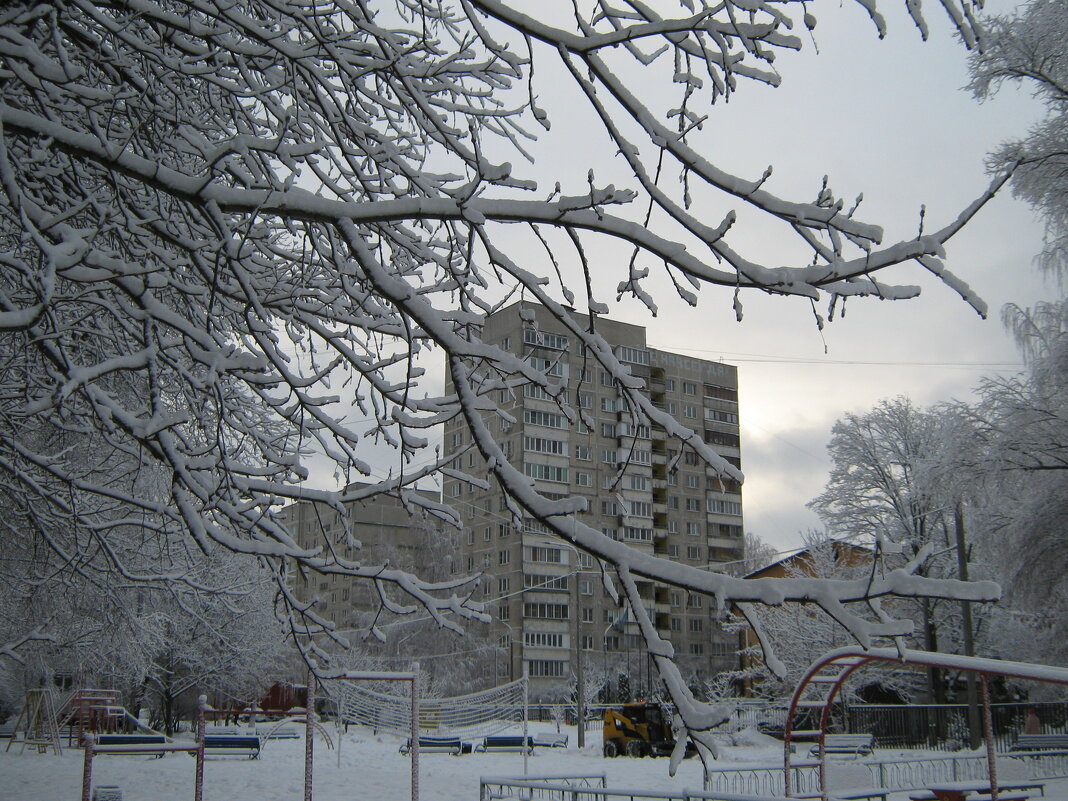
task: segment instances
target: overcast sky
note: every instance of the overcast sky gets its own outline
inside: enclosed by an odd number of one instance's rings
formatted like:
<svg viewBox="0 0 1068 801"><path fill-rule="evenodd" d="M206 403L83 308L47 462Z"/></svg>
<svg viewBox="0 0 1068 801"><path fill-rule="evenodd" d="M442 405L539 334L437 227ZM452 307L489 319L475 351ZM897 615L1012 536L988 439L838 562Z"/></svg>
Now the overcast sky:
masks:
<svg viewBox="0 0 1068 801"><path fill-rule="evenodd" d="M1042 234L1030 211L1004 193L949 244L947 265L989 304L990 316L984 321L946 286L914 266L881 277L889 283L922 285L921 298L899 302L850 300L845 317L818 331L808 301L744 294L744 320L735 322L730 290L703 289L698 309L691 309L661 284L657 317L631 299L613 305L611 317L647 326L652 347L730 362L739 366L746 529L783 548L798 544L800 532L819 525L804 505L822 490L829 469L825 448L834 422L847 412L865 412L881 399L906 394L920 405L967 397L982 375L1020 370L1019 355L1000 323L999 310L1008 301L1027 306L1051 293L1031 264ZM804 52L779 56L782 86L772 88L749 82L727 103L712 108L701 139L701 149L734 174L755 179L772 163L776 172L765 187L794 201L814 198L825 174L840 198L865 194L859 217L886 225L885 243L915 236L921 205L926 208L928 230L946 225L988 185L983 158L1001 142L1022 134L1041 111L1027 94L1007 89L993 102L978 104L963 88L967 81L966 51L954 38L937 4L927 9L932 37L925 44L905 14L902 0L884 0L881 7L889 23L889 35L881 42L861 6L848 0L842 4L812 3L819 22ZM553 120L553 130L532 147L538 165L517 164L518 175L539 179L539 197L553 187L545 175L566 176L564 191L581 192L589 168L594 167L598 184L628 180L620 158L590 133L593 124L548 59L538 61L535 88ZM768 263L796 266L798 256L774 228L742 217L732 233L734 246L763 255ZM599 300L610 301L626 267L626 249L591 249ZM551 274L550 265L538 266L536 248L521 252L524 266ZM1004 13L1012 3L988 0L987 9ZM726 206L707 210L710 223L719 223ZM429 366L431 383L440 380L444 366ZM640 93L643 76L631 87Z"/></svg>
<svg viewBox="0 0 1068 801"><path fill-rule="evenodd" d="M651 345L738 364L740 385L746 529L781 547L797 544L800 532L820 524L804 505L822 490L830 467L825 451L833 423L846 412L864 412L881 399L905 394L921 405L968 397L982 375L1021 370L1019 354L999 321L1004 303L1028 305L1053 293L1031 262L1041 243L1041 230L1029 209L1005 193L982 211L970 228L949 243L947 265L981 295L991 309L985 321L947 288L918 269L894 282L921 284L922 297L907 302L851 301L845 317L818 331L807 303L748 296L743 323L734 323L728 293L706 293L703 306L694 313L678 302L649 325ZM881 4L891 23L888 38L879 42L856 4L817 4L819 57L809 52L779 61L784 83L777 90L753 86L732 99L716 136L737 160L758 175L775 152L775 177L785 186L814 189L825 173L840 196L850 198L863 190L867 217L899 224L887 234L905 237L916 228L920 204L925 204L931 228L947 222L985 187L984 156L999 143L1022 134L1041 111L1028 94L1007 89L993 102L978 104L962 88L967 82L966 56L934 6L928 9L933 35L925 44L893 3ZM1010 3L988 3L993 10L1011 9Z"/></svg>
<svg viewBox="0 0 1068 801"><path fill-rule="evenodd" d="M1041 231L1029 209L1004 192L949 244L947 266L976 290L991 310L985 321L947 287L915 266L882 275L888 283L921 285L922 297L904 302L850 301L846 316L818 331L808 301L743 294L744 319L735 322L730 290L703 289L698 309L691 309L668 290L657 293L657 318L632 299L613 306L612 317L648 326L651 346L734 363L739 366L746 529L781 548L798 544L801 532L820 524L804 505L822 490L829 470L826 449L833 423L847 412L863 412L884 398L908 394L919 406L968 396L982 375L1020 370L1020 357L1000 322L1000 309L1008 301L1027 306L1050 293L1031 263L1041 244ZM967 55L936 4L926 8L932 34L926 44L905 14L903 1L883 0L890 34L881 42L859 3L813 3L819 24L803 52L779 56L782 85L776 88L748 82L728 102L713 107L701 141L703 152L737 175L756 179L770 163L775 171L766 188L792 200L813 199L825 174L837 195L849 200L864 192L860 218L886 225L885 242L914 237L923 205L929 230L946 225L988 186L984 157L1001 142L1022 135L1042 111L1027 93L1008 88L992 102L978 104L967 91ZM547 82L542 71L541 98L553 117L553 129L538 156L583 178L593 165L600 183L614 178L603 153L589 146L589 123L579 114L559 114L561 82ZM743 215L732 233L734 246L763 255L770 264L800 266L784 235L761 220L751 224ZM609 299L627 253L608 248L595 254L594 263L602 272L602 300ZM990 0L988 10L1004 13L1015 4ZM719 223L726 206L709 209L709 223Z"/></svg>

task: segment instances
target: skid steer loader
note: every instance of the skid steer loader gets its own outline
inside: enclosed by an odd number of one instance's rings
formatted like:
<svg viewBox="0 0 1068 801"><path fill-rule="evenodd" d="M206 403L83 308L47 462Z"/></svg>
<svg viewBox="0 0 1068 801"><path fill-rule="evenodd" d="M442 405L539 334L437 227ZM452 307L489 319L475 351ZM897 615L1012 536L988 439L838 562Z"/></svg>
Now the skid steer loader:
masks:
<svg viewBox="0 0 1068 801"><path fill-rule="evenodd" d="M636 702L625 704L617 709L606 709L604 715L603 738L603 752L605 757L615 757L623 754L633 757L656 756L669 756L675 744L671 728L671 717L669 711L656 702ZM696 752L691 743L687 745L687 757Z"/></svg>

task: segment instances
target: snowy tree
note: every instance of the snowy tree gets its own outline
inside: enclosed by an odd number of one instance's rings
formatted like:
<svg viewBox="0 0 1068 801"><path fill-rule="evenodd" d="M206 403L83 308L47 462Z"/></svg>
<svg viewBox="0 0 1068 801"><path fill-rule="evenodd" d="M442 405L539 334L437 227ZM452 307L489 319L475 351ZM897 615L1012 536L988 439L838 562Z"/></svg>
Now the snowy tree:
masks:
<svg viewBox="0 0 1068 801"><path fill-rule="evenodd" d="M1014 16L993 17L984 22L983 47L971 56L972 91L980 100L993 96L1005 82L1019 83L1044 103L1048 114L1022 139L1005 145L991 157L991 169L996 172L1013 168L1012 189L1014 194L1032 205L1046 222L1046 247L1039 260L1046 268L1063 273L1068 266L1068 16L1061 0L1034 0L1023 5Z"/></svg>
<svg viewBox="0 0 1068 801"><path fill-rule="evenodd" d="M1030 659L1061 665L1066 655L1065 610L1068 604L1063 533L1068 520L1068 486L1063 478L1068 467L1068 300L1041 304L1027 311L1010 306L1005 312L1029 364L1024 375L987 378L978 387L979 402L963 411L969 414L974 433L974 450L961 466L978 489L974 503L978 553L990 576L1002 582L1007 591L1006 601L990 614L992 646L1002 654L1020 658L1018 634L1022 626L1041 635L1025 638L1035 646L1028 655Z"/></svg>
<svg viewBox="0 0 1068 801"><path fill-rule="evenodd" d="M299 548L276 514L279 505L303 497L335 506L386 492L452 521L453 510L409 491L421 478L449 470L470 482L496 481L506 489L514 516L526 515L604 562L633 609L642 609L635 576L728 600L820 603L861 642L907 634L912 623L887 616L873 624L847 607L886 595L995 597L993 585L958 587L916 576L922 558L878 580L821 586L818 579L748 582L641 554L578 522L581 500L542 497L502 452L486 421L507 416L498 398L533 384L576 423L582 411L551 374L478 337L482 317L518 295L540 302L556 316L587 363L610 375L637 424L653 424L729 479L743 478L695 433L658 408L597 332L596 318L610 309L594 288L591 254L612 241L631 249L616 291L656 308L647 277L664 274L687 303L704 287L725 287L741 315L743 293L754 291L828 303L831 314L846 297L903 299L920 290L883 280L897 266L915 261L983 313L984 305L942 263L947 244L1004 181L1006 173L960 214L905 241L884 243L882 229L822 182L811 201L777 196L770 170L755 178L739 177L704 153L700 133L712 106L752 82L779 83L775 53L799 49L815 20L804 2L680 3L675 17L641 2L585 3L536 19L499 0L402 0L382 9L364 3L177 0L167 3L58 1L50 4L17 3L0 10L0 169L3 270L0 274L0 469L5 484L31 508L50 548L90 572L197 587L197 572L141 563L135 570L109 542L117 524L136 521L147 537L181 535L206 555L221 547L271 564L291 629L311 660L321 656L310 636L338 636L316 605L293 597L288 576L298 569L376 581L385 607L423 610L451 631L486 617L467 580L428 582L408 572L344 556L325 539L319 547ZM553 108L538 97L568 86L584 99L594 146L620 155L626 186L566 173L548 177L512 162L529 154L534 131L548 132ZM661 676L691 731L705 730L730 712L694 703L650 617L639 610L638 621ZM736 243L737 208L785 229L798 247L787 266L761 263ZM469 426L490 476L466 476L440 459L430 432L459 415ZM315 451L334 461L340 487L372 474L373 447L392 449L389 478L351 492L311 489L306 460ZM977 41L968 2L942 3L967 46ZM442 353L455 392L446 396L424 373L428 353ZM137 491L144 469L164 477L161 494ZM724 199L736 208L710 224L706 203ZM886 24L873 3L863 0L881 36ZM543 247L548 270L531 260L532 246ZM919 3L906 8L926 36Z"/></svg>
<svg viewBox="0 0 1068 801"><path fill-rule="evenodd" d="M743 655L743 663L749 662L736 678L748 681L758 694L766 697L788 701L800 678L819 657L831 650L851 644L848 636L841 626L823 610L811 604L796 604L783 607L750 607L745 614L749 622L756 621L765 637L774 643L776 653L786 668L785 673L774 674L760 661L759 648L749 647ZM832 538L820 531L808 531L803 534L803 549L780 562L780 569L785 578L816 578L834 581L851 581L865 578L882 567L875 559L874 550ZM914 671L891 671L880 671L881 686L906 698L913 694L916 675ZM842 701L855 701L861 689L873 680L868 674L851 677L842 688ZM728 627L738 631L738 622Z"/></svg>
<svg viewBox="0 0 1068 801"><path fill-rule="evenodd" d="M899 397L881 402L864 414L848 414L834 425L828 451L833 463L826 490L808 505L816 511L832 536L869 542L879 551L925 556L920 574L950 578L957 577L956 560L944 552L953 546L953 515L959 498L939 467L948 463L946 448L956 441L947 431L955 431L947 414L916 408L909 398ZM955 615L956 604L949 605L932 598L921 598L918 602L923 629L922 647L928 651L955 650L958 628L946 624L945 615ZM945 689L935 670L931 670L929 687L932 703L945 702ZM942 558L930 559L925 557L942 551Z"/></svg>

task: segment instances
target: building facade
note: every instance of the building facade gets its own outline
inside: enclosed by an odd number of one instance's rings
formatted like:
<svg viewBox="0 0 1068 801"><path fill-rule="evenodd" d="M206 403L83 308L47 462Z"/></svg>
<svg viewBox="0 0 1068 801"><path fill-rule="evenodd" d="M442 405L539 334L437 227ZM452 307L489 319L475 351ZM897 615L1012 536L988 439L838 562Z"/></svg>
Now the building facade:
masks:
<svg viewBox="0 0 1068 801"><path fill-rule="evenodd" d="M744 558L741 486L719 478L691 452L679 453L679 442L669 441L662 429L634 422L609 375L584 358L558 321L541 306L519 302L486 318L481 337L568 381L569 395L587 415L588 424L573 426L537 388L528 385L504 403L515 423L494 417L487 420L510 460L534 480L536 488L547 497L582 496L587 500L583 522L639 550L685 564L709 569ZM445 477L442 499L460 512L465 526L456 550L458 572L484 572L483 595L494 618L494 634L510 656L500 662L501 681L519 677L526 666L534 699L560 697L580 671L587 686L608 683L620 695L638 697L659 687L643 641L628 611L619 609L604 590L600 568L590 556L552 538L539 522L527 518L517 527L499 489L482 490L456 478ZM644 327L598 318L597 328L632 374L643 378L654 404L704 436L714 451L741 467L736 367L648 348ZM704 597L642 580L638 589L661 635L673 643L686 677L697 681L738 665L738 636L721 632L717 613ZM456 467L475 475L486 475L476 449L464 450L472 438L459 418L445 427L444 454L458 454Z"/></svg>

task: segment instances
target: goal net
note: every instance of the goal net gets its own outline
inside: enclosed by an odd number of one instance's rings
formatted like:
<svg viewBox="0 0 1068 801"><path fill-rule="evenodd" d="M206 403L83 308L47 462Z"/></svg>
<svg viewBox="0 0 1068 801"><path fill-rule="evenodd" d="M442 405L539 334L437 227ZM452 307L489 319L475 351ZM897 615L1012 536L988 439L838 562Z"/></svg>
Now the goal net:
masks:
<svg viewBox="0 0 1068 801"><path fill-rule="evenodd" d="M420 731L430 736L487 737L526 720L526 680L521 679L485 691L445 698L418 698L418 726ZM337 703L339 720L405 735L412 732L411 696L391 694L369 687L367 682L337 679L323 684Z"/></svg>

